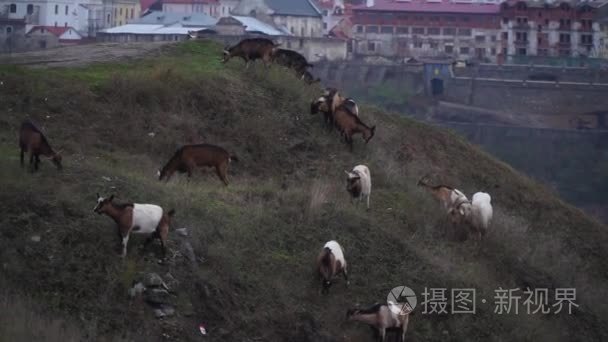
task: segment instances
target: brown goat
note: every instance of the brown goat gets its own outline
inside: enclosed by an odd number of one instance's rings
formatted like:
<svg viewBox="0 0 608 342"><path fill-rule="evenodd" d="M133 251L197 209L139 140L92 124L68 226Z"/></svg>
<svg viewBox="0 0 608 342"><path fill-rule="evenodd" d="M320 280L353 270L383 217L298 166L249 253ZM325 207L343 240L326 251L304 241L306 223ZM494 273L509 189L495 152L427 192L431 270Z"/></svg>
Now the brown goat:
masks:
<svg viewBox="0 0 608 342"><path fill-rule="evenodd" d="M246 63L246 68L248 68L251 60L262 59L266 67L268 67L272 61L276 48L281 44L275 44L272 40L264 38L247 38L249 39L244 39L234 46L225 48L223 54L222 62L225 63L233 57L241 57Z"/></svg>
<svg viewBox="0 0 608 342"><path fill-rule="evenodd" d="M61 170L62 166L61 162L62 158L60 154L54 151L51 147L43 133L30 121L26 120L21 125L19 135L20 157L20 161L22 168L24 165L24 153L28 151L30 156L29 161L30 173L38 170L40 161L39 156L42 155L49 158L56 165L57 169Z"/></svg>
<svg viewBox="0 0 608 342"><path fill-rule="evenodd" d="M352 136L357 133L362 133L366 145L375 133L375 126L369 127L361 121L359 117L351 112L345 105L341 105L334 110L333 116L336 126L343 136L345 140L349 145L351 152L353 148L353 141Z"/></svg>
<svg viewBox="0 0 608 342"><path fill-rule="evenodd" d="M206 166L215 168L218 176L224 183L227 187L228 183L227 174L228 166L231 161L239 161L235 155L231 155L224 149L218 146L207 144L198 144L196 145L186 145L177 150L173 156L158 173L159 179L168 181L173 174L177 171L181 173L187 173L190 178L195 168L199 166Z"/></svg>
<svg viewBox="0 0 608 342"><path fill-rule="evenodd" d="M120 204L114 204L112 201L115 195L112 195L108 198L104 198L97 194L97 204L94 208L93 211L99 214L105 214L112 218L117 224L119 238L121 239L122 245L122 257L125 257L127 253L127 245L129 238L131 232L139 234L152 234L145 240L144 249L155 237L160 239L163 251L163 258L166 254L166 244L169 229L170 219L174 214L175 210L171 210L166 214L160 206L149 204L138 204L134 203Z"/></svg>
<svg viewBox="0 0 608 342"><path fill-rule="evenodd" d="M347 266L342 247L336 241L332 240L327 242L324 246L323 250L320 252L317 258L317 267L318 275L322 283L322 293L328 293L334 277L342 273L346 282L346 286L348 286L348 281Z"/></svg>
<svg viewBox="0 0 608 342"><path fill-rule="evenodd" d="M459 190L449 186L441 184L437 185L432 185L428 184L428 175L424 175L417 183L417 185L425 188L438 200L443 204L445 210L450 214L456 203L462 200L467 201L467 197Z"/></svg>

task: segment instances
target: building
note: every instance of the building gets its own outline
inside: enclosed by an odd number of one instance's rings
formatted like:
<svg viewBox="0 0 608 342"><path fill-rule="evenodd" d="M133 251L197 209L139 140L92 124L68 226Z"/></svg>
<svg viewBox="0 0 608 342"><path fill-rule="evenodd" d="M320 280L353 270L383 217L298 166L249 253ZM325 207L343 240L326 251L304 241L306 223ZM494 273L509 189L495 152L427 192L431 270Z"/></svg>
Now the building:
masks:
<svg viewBox="0 0 608 342"><path fill-rule="evenodd" d="M368 0L364 3L354 6L352 19L353 27L352 53L356 57L373 56L377 55L401 59L405 57L440 57L462 59L475 59L485 61L497 61L500 50L501 30L499 17L500 5L493 1L451 0L412 0L406 1L384 0Z"/></svg>
<svg viewBox="0 0 608 342"><path fill-rule="evenodd" d="M148 15L132 20L128 24L105 29L99 32L97 36L97 41L122 42L157 41L178 41L187 39L188 33L192 31L199 32L210 29L217 23L217 19L211 17L203 13L176 13L172 12L168 13L164 12L151 11Z"/></svg>
<svg viewBox="0 0 608 342"><path fill-rule="evenodd" d="M317 2L319 9L320 7L323 23L323 34L328 35L331 30L341 21L345 18L346 10L345 5L343 0L318 0Z"/></svg>
<svg viewBox="0 0 608 342"><path fill-rule="evenodd" d="M240 16L251 16L267 23L275 26L282 30L289 32L293 35L301 37L323 37L323 22L321 12L312 0L247 0L239 2L241 3L233 9L233 14Z"/></svg>
<svg viewBox="0 0 608 342"><path fill-rule="evenodd" d="M599 23L601 32L602 32L600 40L600 50L599 57L606 59L608 59L608 2L606 2L599 6L598 5L598 10L596 18Z"/></svg>
<svg viewBox="0 0 608 342"><path fill-rule="evenodd" d="M163 12L172 13L203 13L210 16L215 18L219 17L220 9L220 5L218 0L162 0Z"/></svg>
<svg viewBox="0 0 608 342"><path fill-rule="evenodd" d="M0 52L15 52L24 50L24 43L26 31L26 24L24 19L10 19L0 18Z"/></svg>
<svg viewBox="0 0 608 342"><path fill-rule="evenodd" d="M261 35L276 36L291 35L287 32L282 31L272 26L253 17L239 16L227 16L219 19L216 25L211 28L216 34L232 36L238 35L255 34Z"/></svg>
<svg viewBox="0 0 608 342"><path fill-rule="evenodd" d="M130 21L140 17L141 11L141 6L139 0L112 0L112 7L111 19L112 25L111 23L110 27L114 27L124 25Z"/></svg>
<svg viewBox="0 0 608 342"><path fill-rule="evenodd" d="M596 57L600 57L602 33L599 22L595 19L600 2L575 0L555 1L509 0L501 4L501 24L503 32L502 50L504 54L509 55L523 56Z"/></svg>
<svg viewBox="0 0 608 342"><path fill-rule="evenodd" d="M66 27L44 26L34 26L26 35L31 38L37 39L49 37L52 39L56 39L61 44L75 44L79 43L82 37L78 31L72 27ZM41 48L45 48L48 46L44 46Z"/></svg>

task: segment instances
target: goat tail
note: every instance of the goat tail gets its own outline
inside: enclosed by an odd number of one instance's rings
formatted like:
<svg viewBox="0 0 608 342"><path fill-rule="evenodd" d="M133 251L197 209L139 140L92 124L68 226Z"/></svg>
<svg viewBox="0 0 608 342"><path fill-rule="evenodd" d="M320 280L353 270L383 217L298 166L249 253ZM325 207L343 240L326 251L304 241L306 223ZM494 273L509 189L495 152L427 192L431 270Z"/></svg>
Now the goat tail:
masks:
<svg viewBox="0 0 608 342"><path fill-rule="evenodd" d="M170 217L174 216L176 212L175 209L171 209L170 211L169 209L168 216Z"/></svg>
<svg viewBox="0 0 608 342"><path fill-rule="evenodd" d="M239 160L237 156L235 155L230 155L229 157L229 161L230 161L233 162L231 161L239 162Z"/></svg>

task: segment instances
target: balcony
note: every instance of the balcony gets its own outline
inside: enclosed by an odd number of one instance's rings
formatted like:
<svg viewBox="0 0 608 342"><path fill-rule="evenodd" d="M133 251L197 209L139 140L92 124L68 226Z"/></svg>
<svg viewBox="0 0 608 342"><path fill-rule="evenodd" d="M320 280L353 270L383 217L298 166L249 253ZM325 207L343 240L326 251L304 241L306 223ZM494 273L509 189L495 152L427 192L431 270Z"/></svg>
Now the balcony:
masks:
<svg viewBox="0 0 608 342"><path fill-rule="evenodd" d="M529 23L525 22L517 22L513 24L513 29L520 30L529 30L531 29L531 25Z"/></svg>

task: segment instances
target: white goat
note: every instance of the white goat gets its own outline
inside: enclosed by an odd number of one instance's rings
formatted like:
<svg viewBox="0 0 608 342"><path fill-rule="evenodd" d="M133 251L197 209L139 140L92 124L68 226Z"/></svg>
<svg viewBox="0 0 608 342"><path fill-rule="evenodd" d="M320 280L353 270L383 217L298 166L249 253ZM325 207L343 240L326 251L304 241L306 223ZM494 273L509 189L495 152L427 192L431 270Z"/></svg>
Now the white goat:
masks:
<svg viewBox="0 0 608 342"><path fill-rule="evenodd" d="M486 233L493 216L493 209L491 203L491 199L490 195L484 192L478 192L473 195L472 201L459 201L456 205L450 212L451 216L455 222L467 222L477 235L479 241L481 240L482 234Z"/></svg>
<svg viewBox="0 0 608 342"><path fill-rule="evenodd" d="M351 194L351 198L358 198L360 202L365 196L368 211L370 207L371 183L371 177L370 172L367 166L363 165L356 165L351 172L345 171L347 175L347 191Z"/></svg>

